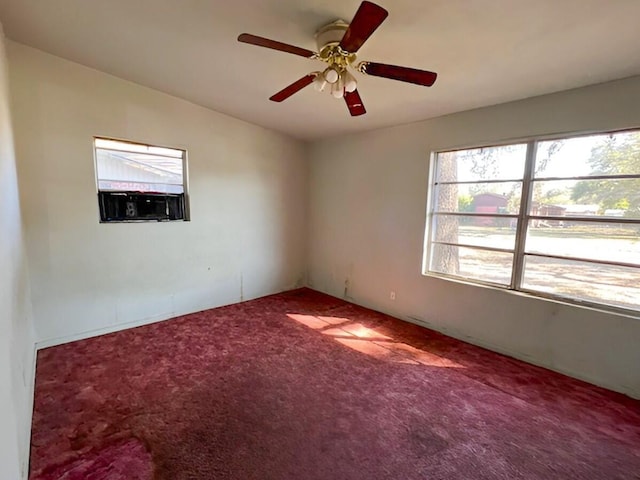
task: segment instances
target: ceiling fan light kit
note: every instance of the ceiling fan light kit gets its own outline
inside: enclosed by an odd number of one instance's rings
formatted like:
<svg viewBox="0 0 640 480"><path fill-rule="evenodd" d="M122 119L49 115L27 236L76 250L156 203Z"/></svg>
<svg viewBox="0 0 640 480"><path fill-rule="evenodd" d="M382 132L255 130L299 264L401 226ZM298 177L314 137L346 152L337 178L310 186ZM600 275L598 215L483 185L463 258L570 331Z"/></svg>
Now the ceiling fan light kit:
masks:
<svg viewBox="0 0 640 480"><path fill-rule="evenodd" d="M322 74L322 75L325 81L331 84L333 84L337 83L340 79L340 74L341 72L336 68L332 66L329 66Z"/></svg>
<svg viewBox="0 0 640 480"><path fill-rule="evenodd" d="M365 61L355 65L357 51L388 16L388 11L372 2L362 1L350 25L342 20L337 20L319 29L315 36L317 47L317 52L245 33L238 36L238 41L285 52L315 60L319 60L328 64L326 70L313 72L303 77L272 96L270 100L277 102L283 101L312 83L316 91L323 92L329 87L330 94L336 98L344 98L351 116L363 115L366 111L357 90L357 80L348 68L352 68L363 74L392 79L424 86L432 86L436 79L437 73L417 69Z"/></svg>

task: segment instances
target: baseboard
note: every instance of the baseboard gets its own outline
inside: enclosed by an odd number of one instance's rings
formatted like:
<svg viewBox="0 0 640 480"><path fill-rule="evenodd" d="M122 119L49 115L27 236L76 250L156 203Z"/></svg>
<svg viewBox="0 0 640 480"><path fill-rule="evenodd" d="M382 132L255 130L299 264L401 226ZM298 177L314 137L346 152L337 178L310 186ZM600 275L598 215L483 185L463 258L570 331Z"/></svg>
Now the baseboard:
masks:
<svg viewBox="0 0 640 480"><path fill-rule="evenodd" d="M27 393L28 403L28 425L29 433L24 440L25 444L22 449L23 457L21 460L21 476L22 480L28 480L29 473L30 459L31 435L31 428L33 419L33 415L35 395L36 362L37 358L37 348L35 342L32 344L31 361L29 376L28 395Z"/></svg>
<svg viewBox="0 0 640 480"><path fill-rule="evenodd" d="M36 350L52 347L72 342L112 333L168 320L181 316L240 303L288 291L294 290L302 287L292 286L272 292L264 292L257 295L242 299L238 298L231 302L208 306L204 306L195 310L186 312L169 312L155 315L141 319L112 325L96 329L40 340L36 341Z"/></svg>
<svg viewBox="0 0 640 480"><path fill-rule="evenodd" d="M583 374L560 368L543 362L534 357L527 356L519 352L514 351L465 335L460 332L436 326L417 318L397 315L388 314L408 322L443 334L456 339L524 362L530 364L597 386L602 388L628 396L635 399L640 399L640 393L620 386L615 386Z"/></svg>
<svg viewBox="0 0 640 480"><path fill-rule="evenodd" d="M36 350L42 349L99 336L117 332L119 331L151 324L175 318L178 315L171 313L167 313L144 318L139 320L111 325L106 327L85 331L68 335L41 340L36 342Z"/></svg>
<svg viewBox="0 0 640 480"><path fill-rule="evenodd" d="M524 355L520 352L510 350L478 339L467 335L461 332L437 325L416 317L408 316L395 311L381 310L379 306L370 304L369 302L361 302L351 297L346 299L330 293L324 292L313 287L309 286L309 288L343 300L399 319L437 332L464 342L528 363L602 388L615 392L620 393L634 399L640 399L640 392L634 390L623 386L610 384L599 379L593 378L578 372L560 368L554 365L546 363L534 357Z"/></svg>

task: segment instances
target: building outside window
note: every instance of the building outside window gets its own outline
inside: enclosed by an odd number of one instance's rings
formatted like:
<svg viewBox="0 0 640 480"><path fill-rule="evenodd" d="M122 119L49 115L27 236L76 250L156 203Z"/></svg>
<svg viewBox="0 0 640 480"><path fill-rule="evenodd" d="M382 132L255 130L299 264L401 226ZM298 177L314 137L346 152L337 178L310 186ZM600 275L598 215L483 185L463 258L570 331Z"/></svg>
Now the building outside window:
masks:
<svg viewBox="0 0 640 480"><path fill-rule="evenodd" d="M499 146L438 152L433 155L423 273L491 285L584 304L609 308L637 314L640 310L640 130L538 140Z"/></svg>
<svg viewBox="0 0 640 480"><path fill-rule="evenodd" d="M188 210L186 180L186 150L162 147L95 137L94 142L98 197L101 222L126 222L188 220Z"/></svg>

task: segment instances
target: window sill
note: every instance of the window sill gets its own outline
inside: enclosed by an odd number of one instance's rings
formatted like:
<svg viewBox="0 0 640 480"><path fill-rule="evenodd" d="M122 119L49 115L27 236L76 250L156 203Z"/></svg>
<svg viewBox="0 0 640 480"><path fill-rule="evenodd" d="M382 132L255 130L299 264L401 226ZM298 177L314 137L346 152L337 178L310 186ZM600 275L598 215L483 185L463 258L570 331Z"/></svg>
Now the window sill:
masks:
<svg viewBox="0 0 640 480"><path fill-rule="evenodd" d="M604 305L593 302L583 301L535 291L527 290L516 290L502 285L450 276L433 272L422 272L422 277L428 277L460 284L470 286L504 292L511 295L553 303L571 307L575 307L606 314L622 316L636 320L640 320L640 311L631 310L626 308Z"/></svg>

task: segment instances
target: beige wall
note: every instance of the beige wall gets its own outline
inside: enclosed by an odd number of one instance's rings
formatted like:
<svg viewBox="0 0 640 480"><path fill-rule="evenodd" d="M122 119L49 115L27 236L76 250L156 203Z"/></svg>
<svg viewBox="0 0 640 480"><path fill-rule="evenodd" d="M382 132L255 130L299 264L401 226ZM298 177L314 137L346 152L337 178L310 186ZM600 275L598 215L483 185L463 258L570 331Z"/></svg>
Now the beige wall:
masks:
<svg viewBox="0 0 640 480"><path fill-rule="evenodd" d="M3 30L0 24L0 477L9 480L26 478L32 401L34 344L29 296L29 286L16 172L16 161L9 104L8 69Z"/></svg>
<svg viewBox="0 0 640 480"><path fill-rule="evenodd" d="M317 142L308 147L284 136L15 43L8 42L15 151L8 100L4 49L0 48L0 316L0 413L0 465L15 479L26 466L32 392L32 344L47 345L264 295L304 284L307 269L309 286L436 329L452 335L640 398L640 320L501 291L421 276L420 270L424 230L429 152L436 149L494 142L542 134L640 126L640 77L463 113L403 126ZM188 149L192 222L99 225L91 139L95 134ZM20 205L16 177L16 156L20 183ZM395 302L388 299L391 289L398 293ZM21 229L25 223L26 253Z"/></svg>
<svg viewBox="0 0 640 480"><path fill-rule="evenodd" d="M489 143L542 134L640 127L640 77L628 79L461 113L412 124L317 142L311 148L309 215L308 283L311 287L338 296L345 296L358 303L420 323L462 339L620 391L640 398L640 319L627 317L529 297L525 295L453 282L421 275L429 157L432 150ZM389 300L392 289L398 295L395 301Z"/></svg>
<svg viewBox="0 0 640 480"><path fill-rule="evenodd" d="M273 132L16 43L8 43L18 164L32 285L37 340L45 345L253 298L304 284L305 260L305 208L307 171L303 144ZM188 151L191 222L124 224L99 224L92 145L94 134L186 149Z"/></svg>

